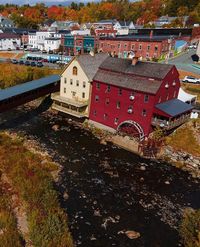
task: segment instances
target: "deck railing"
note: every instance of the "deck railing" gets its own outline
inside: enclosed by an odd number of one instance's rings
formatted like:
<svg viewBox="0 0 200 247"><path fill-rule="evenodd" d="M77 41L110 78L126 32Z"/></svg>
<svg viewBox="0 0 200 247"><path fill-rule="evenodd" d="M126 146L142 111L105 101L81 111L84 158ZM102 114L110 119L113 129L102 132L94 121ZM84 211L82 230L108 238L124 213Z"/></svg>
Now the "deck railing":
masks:
<svg viewBox="0 0 200 247"><path fill-rule="evenodd" d="M186 122L190 119L190 114L186 114L188 115L184 115L179 118L172 120L162 120L158 118L152 118L152 125L158 127L160 127L166 129L172 129Z"/></svg>

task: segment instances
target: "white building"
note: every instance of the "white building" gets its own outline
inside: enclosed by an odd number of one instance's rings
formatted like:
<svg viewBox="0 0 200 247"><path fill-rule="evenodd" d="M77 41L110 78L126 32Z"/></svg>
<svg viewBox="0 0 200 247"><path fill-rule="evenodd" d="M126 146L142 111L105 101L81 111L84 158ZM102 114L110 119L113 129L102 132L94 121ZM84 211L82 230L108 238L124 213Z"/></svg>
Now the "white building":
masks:
<svg viewBox="0 0 200 247"><path fill-rule="evenodd" d="M84 29L86 30L75 30L71 31L71 35L81 35L86 36L87 35L91 35L90 30L88 29Z"/></svg>
<svg viewBox="0 0 200 247"><path fill-rule="evenodd" d="M88 106L91 93L91 82L99 67L103 61L107 58L107 54L100 53L93 55L87 54L78 56L73 59L67 66L61 76L60 89L60 93L52 95L52 98L54 101L52 108L56 110L60 111L79 118L87 117L89 112Z"/></svg>
<svg viewBox="0 0 200 247"><path fill-rule="evenodd" d="M36 33L36 37L37 47L35 47L41 50L44 50L44 45L46 37L47 38L53 37L55 33L56 32L42 31L37 31Z"/></svg>
<svg viewBox="0 0 200 247"><path fill-rule="evenodd" d="M17 34L7 33L0 33L0 50L15 50L21 46L21 41L20 36L16 35Z"/></svg>
<svg viewBox="0 0 200 247"><path fill-rule="evenodd" d="M28 46L32 48L37 48L37 41L36 32L30 33L32 32L28 33Z"/></svg>
<svg viewBox="0 0 200 247"><path fill-rule="evenodd" d="M55 37L49 37L51 38L46 38L44 41L44 50L49 51L47 52L52 51L58 50L61 44L61 38Z"/></svg>
<svg viewBox="0 0 200 247"><path fill-rule="evenodd" d="M129 34L129 30L131 30L135 29L135 26L132 21L117 21L113 27L115 31L116 30L117 31L117 35L127 35Z"/></svg>

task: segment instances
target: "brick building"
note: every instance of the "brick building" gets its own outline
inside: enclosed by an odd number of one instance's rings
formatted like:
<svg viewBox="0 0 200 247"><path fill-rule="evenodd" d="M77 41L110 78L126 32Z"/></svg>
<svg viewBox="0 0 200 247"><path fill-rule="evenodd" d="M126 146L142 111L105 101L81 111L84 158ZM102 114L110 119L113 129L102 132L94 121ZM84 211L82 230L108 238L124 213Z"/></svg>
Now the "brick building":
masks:
<svg viewBox="0 0 200 247"><path fill-rule="evenodd" d="M109 53L114 56L122 57L123 58L127 58L130 52L134 52L135 56L140 57L143 59L151 60L153 58L159 58L163 55L167 54L169 51L174 45L174 40L171 40L166 37L160 37L140 36L136 36L134 37L128 36L124 37L114 37L116 38L108 37L101 37L99 41L99 52L104 52ZM170 44L171 41L171 46Z"/></svg>
<svg viewBox="0 0 200 247"><path fill-rule="evenodd" d="M93 51L97 50L98 46L98 38L94 36L89 36L77 35L71 36L73 35L65 35L63 39L63 41L64 49L67 55L75 55L88 53L92 50Z"/></svg>
<svg viewBox="0 0 200 247"><path fill-rule="evenodd" d="M177 99L180 86L179 75L176 67L172 65L138 61L137 58L129 59L124 59L108 57L100 66L96 74L93 79L89 118L91 122L96 123L111 128L112 130L125 132L135 137L142 139L150 134L154 128L158 126L166 130L170 130L180 125L189 119L192 106Z"/></svg>

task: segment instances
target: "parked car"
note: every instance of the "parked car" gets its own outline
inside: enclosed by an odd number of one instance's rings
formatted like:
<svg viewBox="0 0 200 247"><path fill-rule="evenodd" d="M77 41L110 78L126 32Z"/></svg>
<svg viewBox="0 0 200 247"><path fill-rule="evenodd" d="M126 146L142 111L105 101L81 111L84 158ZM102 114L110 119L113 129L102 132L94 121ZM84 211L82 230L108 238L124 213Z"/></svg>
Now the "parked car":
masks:
<svg viewBox="0 0 200 247"><path fill-rule="evenodd" d="M48 63L48 59L42 59L42 62L44 62Z"/></svg>
<svg viewBox="0 0 200 247"><path fill-rule="evenodd" d="M43 67L43 63L41 62L37 62L36 66L39 67Z"/></svg>
<svg viewBox="0 0 200 247"><path fill-rule="evenodd" d="M18 64L18 61L15 59L13 59L12 62L14 64Z"/></svg>
<svg viewBox="0 0 200 247"><path fill-rule="evenodd" d="M13 49L9 48L8 47L7 51L11 51Z"/></svg>
<svg viewBox="0 0 200 247"><path fill-rule="evenodd" d="M192 44L187 47L190 49L196 49L197 47L197 45L193 44Z"/></svg>
<svg viewBox="0 0 200 247"><path fill-rule="evenodd" d="M30 63L27 59L24 64L27 66L30 66Z"/></svg>
<svg viewBox="0 0 200 247"><path fill-rule="evenodd" d="M53 54L53 51L51 50L50 49L48 53L50 54Z"/></svg>
<svg viewBox="0 0 200 247"><path fill-rule="evenodd" d="M42 53L47 53L47 51L46 50L42 50Z"/></svg>
<svg viewBox="0 0 200 247"><path fill-rule="evenodd" d="M33 61L29 64L33 67L37 66L35 65L37 64Z"/></svg>
<svg viewBox="0 0 200 247"><path fill-rule="evenodd" d="M183 80L181 81L187 83L200 84L200 78L196 78L191 76L185 76Z"/></svg>
<svg viewBox="0 0 200 247"><path fill-rule="evenodd" d="M24 61L22 60L20 60L19 63L19 65L24 65Z"/></svg>

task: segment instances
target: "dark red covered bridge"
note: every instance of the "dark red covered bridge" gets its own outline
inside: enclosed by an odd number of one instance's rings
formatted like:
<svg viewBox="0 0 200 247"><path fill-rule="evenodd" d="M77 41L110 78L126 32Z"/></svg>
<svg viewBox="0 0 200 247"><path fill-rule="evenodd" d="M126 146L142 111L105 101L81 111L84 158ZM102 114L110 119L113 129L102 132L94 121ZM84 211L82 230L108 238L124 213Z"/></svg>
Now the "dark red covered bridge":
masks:
<svg viewBox="0 0 200 247"><path fill-rule="evenodd" d="M58 75L53 75L21 84L15 86L0 90L0 113L11 109L18 106L26 103L35 99L57 91L59 91L60 85L60 76Z"/></svg>

